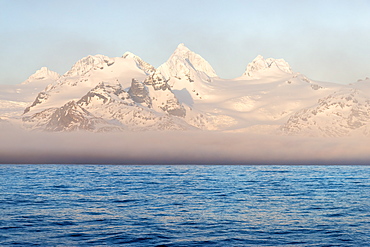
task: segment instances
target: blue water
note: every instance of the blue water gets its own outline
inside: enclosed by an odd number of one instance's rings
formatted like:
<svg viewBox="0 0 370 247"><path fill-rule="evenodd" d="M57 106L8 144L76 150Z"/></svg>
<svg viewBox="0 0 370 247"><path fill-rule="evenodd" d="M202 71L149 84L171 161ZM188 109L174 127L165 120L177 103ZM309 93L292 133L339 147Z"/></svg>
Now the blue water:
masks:
<svg viewBox="0 0 370 247"><path fill-rule="evenodd" d="M0 165L0 246L18 245L23 246L111 246L115 245L124 246L370 246L370 166L156 166L71 165L70 165Z"/></svg>

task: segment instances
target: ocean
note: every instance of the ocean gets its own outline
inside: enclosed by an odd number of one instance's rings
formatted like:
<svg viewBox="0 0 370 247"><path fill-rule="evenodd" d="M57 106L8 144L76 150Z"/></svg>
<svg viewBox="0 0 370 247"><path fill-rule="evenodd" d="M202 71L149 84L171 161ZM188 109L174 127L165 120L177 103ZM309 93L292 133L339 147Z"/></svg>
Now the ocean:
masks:
<svg viewBox="0 0 370 247"><path fill-rule="evenodd" d="M202 246L370 246L370 166L282 166L210 165L0 165L0 246Z"/></svg>

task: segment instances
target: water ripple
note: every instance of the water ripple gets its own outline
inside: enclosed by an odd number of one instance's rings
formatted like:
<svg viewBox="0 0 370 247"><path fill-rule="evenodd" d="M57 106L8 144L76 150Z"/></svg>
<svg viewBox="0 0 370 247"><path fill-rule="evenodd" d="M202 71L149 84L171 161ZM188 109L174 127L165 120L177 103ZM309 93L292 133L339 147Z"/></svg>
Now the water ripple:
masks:
<svg viewBox="0 0 370 247"><path fill-rule="evenodd" d="M105 245L144 246L370 246L370 166L200 166L194 165L180 166L44 165L0 165L0 246L101 246Z"/></svg>

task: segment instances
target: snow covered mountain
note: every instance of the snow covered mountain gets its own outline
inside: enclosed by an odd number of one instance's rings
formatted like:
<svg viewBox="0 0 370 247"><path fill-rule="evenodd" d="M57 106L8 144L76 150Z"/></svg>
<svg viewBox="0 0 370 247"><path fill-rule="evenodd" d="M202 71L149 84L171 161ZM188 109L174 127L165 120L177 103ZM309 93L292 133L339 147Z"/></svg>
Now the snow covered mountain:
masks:
<svg viewBox="0 0 370 247"><path fill-rule="evenodd" d="M15 85L0 85L0 116L8 118L21 115L26 107L34 100L36 95L48 85L56 82L61 76L57 73L52 71L45 67L43 67L39 70L38 70L25 81L19 84Z"/></svg>
<svg viewBox="0 0 370 247"><path fill-rule="evenodd" d="M57 73L48 69L47 67L43 67L39 70L38 70L25 81L22 84L21 82L22 85L33 84L43 84L43 86L45 86L58 80L61 76Z"/></svg>
<svg viewBox="0 0 370 247"><path fill-rule="evenodd" d="M300 110L291 116L287 122L281 127L281 131L287 134L313 136L328 136L333 137L355 135L370 135L370 81L358 83L352 86L344 87L337 91L323 98L319 99L317 103L311 107Z"/></svg>
<svg viewBox="0 0 370 247"><path fill-rule="evenodd" d="M103 81L106 83L114 84L117 82L121 83L124 87L129 87L133 77L143 81L154 69L153 67L143 61L138 57L130 53L126 53L123 57L111 58L102 55L88 56L75 63L70 70L63 75L55 84L51 85L41 92L39 94L32 104L26 109L24 113L30 114L44 110L53 107L57 107L63 105L72 100L77 100L98 84Z"/></svg>
<svg viewBox="0 0 370 247"><path fill-rule="evenodd" d="M193 80L197 77L208 80L212 77L217 77L217 76L214 70L211 66L204 58L188 49L184 44L179 44L175 51L165 63L161 65L158 69L163 76L167 79L174 77L183 79L188 78L189 80Z"/></svg>
<svg viewBox="0 0 370 247"><path fill-rule="evenodd" d="M145 130L150 129L177 130L194 129L198 128L207 129L207 117L196 109L192 109L190 104L186 104L183 94L191 98L191 92L196 95L193 85L199 85L205 81L209 82L212 75L216 76L210 65L202 58L181 44L168 61L157 70L134 54L127 52L120 58L111 58L101 55L89 56L80 60L54 84L48 86L44 91L40 92L32 104L25 109L23 119L25 128L35 129L56 130L56 131L82 129L97 131L102 131L114 129ZM169 83L182 79L185 86L179 94L183 101L179 100L173 88ZM68 117L61 117L60 112L64 112ZM80 125L75 121L89 123ZM165 67L168 65L173 66L172 70Z"/></svg>
<svg viewBox="0 0 370 247"><path fill-rule="evenodd" d="M35 129L57 131L83 130L94 131L141 130L182 130L195 128L187 124L182 118L174 118L170 116L176 116L183 117L185 114L185 109L178 103L173 95L167 100L166 104L162 105L156 110L153 109L157 106L151 102L156 100L156 99L145 84L133 79L129 89L126 93L121 84L112 85L102 82L88 92L77 101L72 100L58 108L50 108L43 111L23 118L24 123L28 128ZM162 98L159 93L159 98Z"/></svg>
<svg viewBox="0 0 370 247"><path fill-rule="evenodd" d="M293 74L292 70L290 66L285 60L281 59L275 59L271 58L265 59L260 55L258 55L252 62L248 64L245 73L242 75L248 77L255 79L257 79L263 76L270 75L279 75L287 73L288 74Z"/></svg>
<svg viewBox="0 0 370 247"><path fill-rule="evenodd" d="M180 101L189 104L195 99L206 98L209 91L209 84L213 79L218 77L209 63L199 55L189 50L184 44L180 44L166 62L160 66L157 70L168 82L175 94L179 97Z"/></svg>
<svg viewBox="0 0 370 247"><path fill-rule="evenodd" d="M14 87L24 96L28 91L23 88L34 88L26 100L17 102L14 94L9 93L9 86L1 92L0 104L4 106L0 114L1 121L14 122L20 118L25 129L53 131L67 131L84 130L93 132L131 130L135 131L150 130L184 130L195 129L234 132L268 133L293 135L338 136L357 134L365 135L369 134L370 106L370 81L366 80L349 85L314 81L299 73L294 72L289 64L282 59L265 58L258 56L249 64L242 76L234 79L220 79L211 66L204 58L188 49L184 44L180 44L167 61L156 69L134 54L127 52L121 57L109 57L102 55L88 56L75 63L68 72L61 76L45 68L38 71L23 83ZM14 110L6 112L7 107ZM20 109L25 109L22 116Z"/></svg>

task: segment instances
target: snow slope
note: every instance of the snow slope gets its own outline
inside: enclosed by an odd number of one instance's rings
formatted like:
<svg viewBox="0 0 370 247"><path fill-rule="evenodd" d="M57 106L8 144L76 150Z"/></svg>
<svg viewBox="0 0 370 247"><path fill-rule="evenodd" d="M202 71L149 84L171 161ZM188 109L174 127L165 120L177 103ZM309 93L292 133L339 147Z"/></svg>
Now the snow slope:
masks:
<svg viewBox="0 0 370 247"><path fill-rule="evenodd" d="M56 82L61 76L57 73L52 71L45 67L43 67L39 70L38 70L25 81L19 84L15 85L0 85L0 116L8 118L12 117L19 116L23 113L24 109L35 99L36 95L48 85Z"/></svg>
<svg viewBox="0 0 370 247"><path fill-rule="evenodd" d="M210 90L210 84L214 78L218 78L214 70L206 60L199 55L189 50L184 44L180 44L165 63L158 67L157 71L166 79L174 92L181 102L191 105L193 99L197 99L206 98Z"/></svg>
<svg viewBox="0 0 370 247"><path fill-rule="evenodd" d="M281 128L282 131L289 134L311 136L326 136L333 137L355 135L370 135L370 80L356 83L352 85L344 87L333 93L318 100L316 104L311 107L300 110L293 114L285 124Z"/></svg>
<svg viewBox="0 0 370 247"><path fill-rule="evenodd" d="M36 129L49 129L50 123L55 121L51 119L57 116L53 113L72 106L76 108L70 114L77 113L76 118L80 119L85 114L85 119L92 116L103 119L120 129L140 130L149 129L169 129L173 130L182 129L207 128L207 118L201 113L178 99L170 85L171 77L165 78L170 74L175 72L165 73L159 69L157 70L134 54L127 52L120 58L110 58L102 55L90 56L84 58L79 61L54 84L48 87L38 95L34 101L24 112L24 124L27 128ZM210 81L210 77L205 73L211 71L211 75L215 76L213 69L203 58L187 49L184 45L180 45L170 58L178 60L175 65L180 69L176 72L177 78L189 84L203 83L204 80ZM93 125L73 127L69 121L68 126L64 126L65 130L83 129L85 127L90 131ZM95 131L100 131L101 127L96 127ZM191 69L184 72L183 67ZM66 119L59 118L60 123ZM84 110L75 111L79 107ZM110 128L104 127L105 130Z"/></svg>
<svg viewBox="0 0 370 247"><path fill-rule="evenodd" d="M271 58L265 59L260 55L259 55L250 63L249 63L244 74L242 75L245 77L249 77L255 79L259 79L257 78L263 77L269 74L281 75L282 74L292 74L293 72L290 66L285 60L281 59L275 59Z"/></svg>
<svg viewBox="0 0 370 247"><path fill-rule="evenodd" d="M246 66L246 70L240 77L228 80L219 78L211 66L204 58L189 49L181 43L167 61L156 69L134 54L127 52L121 57L112 58L102 55L88 56L75 63L69 71L62 76L43 68L20 85L3 87L0 100L1 111L0 117L10 119L21 118L21 109L25 109L22 116L24 128L31 129L53 131L65 131L84 130L96 132L130 130L138 131L147 130L186 130L190 129L217 130L232 132L253 132L295 135L328 136L339 136L357 134L365 135L369 134L370 110L370 79L347 85L314 81L299 73L293 71L290 65L282 59L266 58L258 56Z"/></svg>

